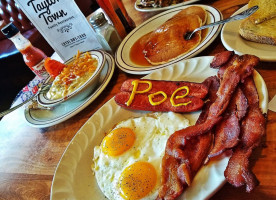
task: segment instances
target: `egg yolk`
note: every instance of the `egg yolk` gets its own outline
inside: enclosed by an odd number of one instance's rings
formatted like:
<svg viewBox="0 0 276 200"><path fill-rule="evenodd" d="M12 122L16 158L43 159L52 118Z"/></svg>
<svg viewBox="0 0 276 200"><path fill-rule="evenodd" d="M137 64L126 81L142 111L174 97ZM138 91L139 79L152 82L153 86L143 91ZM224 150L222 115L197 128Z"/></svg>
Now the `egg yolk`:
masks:
<svg viewBox="0 0 276 200"><path fill-rule="evenodd" d="M122 173L119 180L119 184L121 195L124 199L129 200L137 200L142 198L148 195L154 188L156 184L157 180L157 174L155 169L152 164L151 164L147 162L137 162L127 167Z"/></svg>
<svg viewBox="0 0 276 200"><path fill-rule="evenodd" d="M128 150L133 146L135 139L135 133L129 128L119 128L110 132L104 139L102 143L102 151L106 154L110 156L117 156L122 154Z"/></svg>

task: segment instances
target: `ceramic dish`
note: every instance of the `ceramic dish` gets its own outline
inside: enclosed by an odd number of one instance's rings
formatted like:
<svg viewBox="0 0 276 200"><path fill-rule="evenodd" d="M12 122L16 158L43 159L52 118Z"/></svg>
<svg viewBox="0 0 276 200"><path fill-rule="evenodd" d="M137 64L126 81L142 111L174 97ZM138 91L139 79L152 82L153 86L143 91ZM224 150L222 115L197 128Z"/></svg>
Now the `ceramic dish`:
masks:
<svg viewBox="0 0 276 200"><path fill-rule="evenodd" d="M185 1L181 3L175 4L169 6L163 7L143 7L139 6L141 5L141 0L137 0L134 6L136 10L143 12L147 12L162 11L174 8L185 5L191 4L196 2L200 0L191 0Z"/></svg>
<svg viewBox="0 0 276 200"><path fill-rule="evenodd" d="M34 127L42 128L52 126L56 124L60 123L70 118L78 113L85 108L98 97L105 88L111 79L114 71L115 65L114 60L112 56L106 53L106 61L103 69L101 73L100 72L99 82L96 86L95 91L93 92L87 97L81 101L73 102L68 101L53 107L53 110L35 110L27 108L25 110L25 118L28 124Z"/></svg>
<svg viewBox="0 0 276 200"><path fill-rule="evenodd" d="M133 45L139 38L148 33L154 30L174 15L185 8L190 6L181 6L183 7L178 7L174 9L166 11L155 16L149 19L133 30L122 42L116 51L115 60L116 63L119 68L124 71L131 74L147 74L157 69L163 68L175 63L181 60L192 57L198 54L210 45L213 40L217 37L222 26L216 26L208 29L205 37L202 41L196 48L182 56L174 60L164 64L155 66L146 66L138 65L132 62L130 58L130 50ZM211 23L217 21L222 20L222 16L220 12L215 8L210 6L202 5L197 5L204 8L207 12L208 16L207 23Z"/></svg>
<svg viewBox="0 0 276 200"><path fill-rule="evenodd" d="M239 20L240 21L235 21L224 25L221 32L221 39L223 44L227 50L235 51L235 53L240 55L245 54L252 54L257 56L263 61L275 62L276 60L275 51L276 53L276 46L264 44L248 41L244 39L240 36L238 27L240 26L241 21ZM247 9L249 7L246 5L233 14L234 15L239 13Z"/></svg>
<svg viewBox="0 0 276 200"><path fill-rule="evenodd" d="M62 98L52 100L52 99L48 98L47 93L42 93L37 96L37 100L40 105L50 107L55 106L66 101L78 101L83 99L89 95L93 91L97 84L98 84L101 72L103 69L106 61L105 54L103 51L95 50L90 50L92 51L83 52L80 56L82 57L88 52L92 57L93 58L97 59L98 63L97 67L95 71L91 77L78 88L71 93L70 93L66 96ZM74 57L65 62L65 64L68 64L72 62L75 58ZM51 82L52 80L50 76L48 79L46 79L45 83Z"/></svg>
<svg viewBox="0 0 276 200"><path fill-rule="evenodd" d="M133 111L121 108L115 102L113 98L102 106L84 125L76 134L66 149L56 169L53 180L51 190L51 194L50 198L53 200L62 199L102 200L106 199L99 188L91 169L92 160L95 146L100 144L107 131L111 129L114 125L123 120L129 119L131 117L138 117L143 115L148 112ZM208 199L225 183L224 172L226 166L229 158L227 157L217 161L211 162L207 165L202 167L194 179L192 184L178 200L189 200ZM200 57L182 61L176 64L163 69L158 70L143 78L159 80L181 80L198 82L202 82L208 77L217 74L217 70L209 67L210 63L214 57ZM265 83L261 76L255 70L254 79L258 88L262 108L265 113L267 110L267 103L268 97ZM192 112L194 113L184 114L190 121L191 124L194 124L198 117L200 112Z"/></svg>

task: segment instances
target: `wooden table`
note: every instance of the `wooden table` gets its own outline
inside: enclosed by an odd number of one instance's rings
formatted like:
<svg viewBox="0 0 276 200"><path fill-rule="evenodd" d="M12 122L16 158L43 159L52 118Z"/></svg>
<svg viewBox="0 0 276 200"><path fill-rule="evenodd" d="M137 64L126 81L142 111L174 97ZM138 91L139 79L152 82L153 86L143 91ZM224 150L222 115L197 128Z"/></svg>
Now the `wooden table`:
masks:
<svg viewBox="0 0 276 200"><path fill-rule="evenodd" d="M47 128L40 129L31 127L25 123L22 108L4 117L0 123L0 199L49 199L52 180L57 165L66 147L72 138L93 113L97 111L101 106L111 98L119 91L119 87L124 80L131 77L141 77L127 74L116 68L114 75L111 81L107 87L99 97L85 109L75 116L60 124ZM261 183L253 192L249 194L245 192L244 188L235 188L229 184L225 184L211 199L239 199L262 200L276 199L276 169L275 165L276 161L276 113L269 111L267 118L267 125L265 141L261 144L263 148L259 148L252 158L254 165L253 170ZM245 0L203 0L198 3L214 6L222 12L224 18L228 17L249 1ZM268 90L270 100L276 93L276 63L261 63L257 70L265 80ZM136 11L134 7L135 0L123 0L124 3L130 15L137 25L157 13L144 13ZM225 50L219 36L206 50L205 50L197 56L215 55L215 53Z"/></svg>

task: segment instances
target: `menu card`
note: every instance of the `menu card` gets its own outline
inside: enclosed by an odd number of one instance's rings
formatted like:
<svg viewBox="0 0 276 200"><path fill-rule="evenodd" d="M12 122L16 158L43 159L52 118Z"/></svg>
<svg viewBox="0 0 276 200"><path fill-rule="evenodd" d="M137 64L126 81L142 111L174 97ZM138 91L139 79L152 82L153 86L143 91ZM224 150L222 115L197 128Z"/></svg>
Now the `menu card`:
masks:
<svg viewBox="0 0 276 200"><path fill-rule="evenodd" d="M102 47L96 38L96 34L76 4L74 0L15 0L25 14L38 30L46 40L58 54L62 60L66 61L67 60L77 53L78 50L85 51L95 49L102 49Z"/></svg>

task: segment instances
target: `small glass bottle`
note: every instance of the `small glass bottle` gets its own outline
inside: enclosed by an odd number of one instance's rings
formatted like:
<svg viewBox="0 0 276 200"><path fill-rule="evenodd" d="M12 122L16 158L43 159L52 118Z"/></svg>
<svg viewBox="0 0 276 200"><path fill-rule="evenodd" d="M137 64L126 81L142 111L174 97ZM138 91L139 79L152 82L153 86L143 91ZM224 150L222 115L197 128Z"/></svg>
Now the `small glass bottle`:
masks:
<svg viewBox="0 0 276 200"><path fill-rule="evenodd" d="M43 79L49 76L44 66L44 60L47 56L44 52L37 48L33 46L29 40L22 35L18 29L13 23L9 23L4 27L1 30L3 34L13 42L15 46L21 53L26 64L39 78Z"/></svg>
<svg viewBox="0 0 276 200"><path fill-rule="evenodd" d="M114 27L110 24L109 24L104 15L101 11L100 13L99 13L95 15L90 18L90 22L92 25L94 29L97 34L97 38L105 50L109 52L114 54L117 48L121 42L122 41L118 33Z"/></svg>
<svg viewBox="0 0 276 200"><path fill-rule="evenodd" d="M109 18L112 21L113 25L117 31L121 38L122 40L125 36L126 38L127 33L124 26L122 22L116 13L112 6L111 2L108 0L96 0L99 6L101 7L104 12Z"/></svg>

